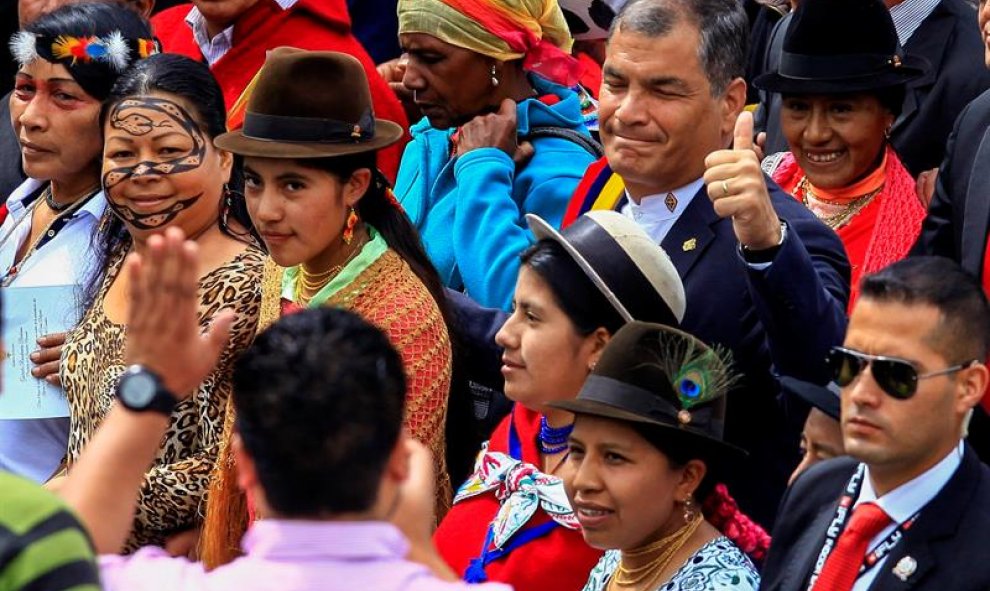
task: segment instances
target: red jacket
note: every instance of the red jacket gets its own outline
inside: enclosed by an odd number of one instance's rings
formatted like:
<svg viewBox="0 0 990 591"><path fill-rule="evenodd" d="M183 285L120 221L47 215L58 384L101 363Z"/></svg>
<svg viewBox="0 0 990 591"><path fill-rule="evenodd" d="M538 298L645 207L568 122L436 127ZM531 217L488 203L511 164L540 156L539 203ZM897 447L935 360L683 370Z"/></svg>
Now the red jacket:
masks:
<svg viewBox="0 0 990 591"><path fill-rule="evenodd" d="M580 591L586 583L590 572L604 552L587 546L580 531L557 526L547 534L523 545L499 559L489 563L485 569L488 581L511 584L516 591ZM441 523L434 535L434 541L441 555L457 574L463 576L471 562L481 554L490 523L498 511L500 504L493 491L457 502ZM514 424L521 446L521 460L540 466L537 444L541 414L516 404L512 413L499 424L489 442L489 451L509 454L509 440L510 424ZM538 510L524 529L539 526L551 520L543 510Z"/></svg>
<svg viewBox="0 0 990 591"><path fill-rule="evenodd" d="M300 0L288 10L284 10L273 0L261 0L234 21L232 48L210 68L222 87L227 109L231 109L262 65L267 51L282 45L311 50L331 50L350 54L362 62L367 73L376 117L396 122L407 129L408 121L397 98L377 72L370 57L351 32L345 0ZM167 52L182 54L200 60L204 58L185 19L192 5L181 5L161 12L152 19L155 32ZM380 152L378 165L390 180L394 178L406 139ZM229 126L233 129L241 126L241 114L231 114Z"/></svg>

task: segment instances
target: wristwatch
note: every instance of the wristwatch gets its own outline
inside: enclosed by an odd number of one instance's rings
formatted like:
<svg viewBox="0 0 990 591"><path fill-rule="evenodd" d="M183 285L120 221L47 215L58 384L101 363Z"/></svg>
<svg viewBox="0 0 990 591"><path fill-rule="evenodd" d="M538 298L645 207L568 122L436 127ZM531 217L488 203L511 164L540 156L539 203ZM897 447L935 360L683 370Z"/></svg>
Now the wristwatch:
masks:
<svg viewBox="0 0 990 591"><path fill-rule="evenodd" d="M781 232L780 239L777 244L766 249L754 250L740 244L740 251L746 263L753 265L771 263L782 246L787 235L788 225L781 219L780 226Z"/></svg>
<svg viewBox="0 0 990 591"><path fill-rule="evenodd" d="M117 397L124 406L130 410L137 412L153 411L164 415L169 416L178 402L177 398L166 388L160 378L152 371L140 365L131 365L125 370L118 383L116 391Z"/></svg>

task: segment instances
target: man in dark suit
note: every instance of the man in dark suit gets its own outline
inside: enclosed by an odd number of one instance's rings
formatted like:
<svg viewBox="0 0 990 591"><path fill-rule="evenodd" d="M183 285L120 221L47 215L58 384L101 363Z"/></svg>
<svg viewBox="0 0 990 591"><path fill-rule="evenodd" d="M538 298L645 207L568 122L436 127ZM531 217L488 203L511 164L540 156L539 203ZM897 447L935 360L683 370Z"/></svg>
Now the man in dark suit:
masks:
<svg viewBox="0 0 990 591"><path fill-rule="evenodd" d="M762 576L761 590L793 591L845 591L927 589L942 591L990 589L990 562L985 560L985 550L990 541L990 471L962 439L968 415L983 395L990 373L984 363L990 337L990 312L980 286L956 264L942 257L917 257L901 261L865 279L851 318L844 346L833 352L831 363L836 383L841 387L841 424L846 452L851 456L817 464L799 477L785 495Z"/></svg>
<svg viewBox="0 0 990 591"><path fill-rule="evenodd" d="M927 216L923 222L921 234L913 251L917 254L937 255L951 258L980 280L986 293L990 294L990 259L987 248L990 231L990 131L990 90L974 100L962 111L947 142L945 158L939 170ZM986 398L974 414L970 440L982 459L990 461L990 419L987 412L990 407L990 398ZM990 31L990 4L983 2L978 15L979 31ZM984 59L986 67L990 68L990 48L984 46Z"/></svg>
<svg viewBox="0 0 990 591"><path fill-rule="evenodd" d="M827 380L824 358L830 347L840 342L844 333L849 268L839 239L800 204L764 177L751 146L752 118L743 111L746 93L744 74L747 20L736 0L632 1L618 16L608 43L600 101L600 128L607 158L590 168L569 207L565 225L588 209L616 208L633 218L666 250L681 275L689 304L681 327L705 341L730 349L742 382L728 398L727 440L748 450L751 456L728 485L743 509L763 524L771 524L778 500L798 457L781 451L795 449L804 414L786 415L777 400L779 389L773 371L822 384ZM625 190L612 195L615 186Z"/></svg>
<svg viewBox="0 0 990 591"><path fill-rule="evenodd" d="M907 169L914 176L938 167L945 154L945 144L957 116L969 102L990 87L990 73L980 65L977 57L982 49L982 37L976 25L976 16L973 6L965 0L940 0L932 7L914 6L933 3L922 0L884 0L891 10L905 56L909 58L924 58L929 65L926 75L908 85L900 115L890 131L891 143ZM780 95L762 92L761 105L757 118L757 128L767 133L764 149L767 154L789 150L780 128ZM766 57L766 71L777 71L784 38L791 16L781 20L771 36Z"/></svg>

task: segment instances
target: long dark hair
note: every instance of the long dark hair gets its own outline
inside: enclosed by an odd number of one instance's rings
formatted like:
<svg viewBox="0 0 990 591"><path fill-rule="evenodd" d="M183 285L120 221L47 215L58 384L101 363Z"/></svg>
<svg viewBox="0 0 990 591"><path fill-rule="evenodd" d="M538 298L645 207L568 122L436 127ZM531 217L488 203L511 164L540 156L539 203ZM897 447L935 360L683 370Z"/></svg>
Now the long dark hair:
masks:
<svg viewBox="0 0 990 591"><path fill-rule="evenodd" d="M113 106L128 97L158 93L165 93L179 97L186 102L194 119L209 140L226 131L226 109L221 88L207 66L184 56L173 54L158 54L137 62L118 79L104 105L101 114L101 127ZM132 239L121 219L108 210L96 238L97 246L94 261L95 268L89 283L84 290L84 301L87 308L95 301L103 278L112 259L130 247ZM218 222L220 229L227 235L250 244L262 243L249 218L241 190L243 186L243 173L240 158L235 156L226 196L221 201ZM230 220L235 220L237 228L231 227Z"/></svg>

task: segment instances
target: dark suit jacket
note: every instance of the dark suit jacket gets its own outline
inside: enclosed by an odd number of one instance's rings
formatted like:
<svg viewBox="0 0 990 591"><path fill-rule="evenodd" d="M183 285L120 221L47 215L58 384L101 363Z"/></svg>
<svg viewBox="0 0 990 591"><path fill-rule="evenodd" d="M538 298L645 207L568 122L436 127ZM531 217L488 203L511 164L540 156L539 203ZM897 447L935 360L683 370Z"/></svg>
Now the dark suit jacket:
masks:
<svg viewBox="0 0 990 591"><path fill-rule="evenodd" d="M21 154L18 140L11 123L9 101L10 95L9 93L0 100L0 202L5 201L12 191L24 181L25 177L21 167Z"/></svg>
<svg viewBox="0 0 990 591"><path fill-rule="evenodd" d="M990 588L990 561L986 560L986 550L990 543L990 469L981 463L968 444L961 465L945 486L922 510L918 519L887 558L871 587L871 591L932 590L942 591L985 590ZM857 466L856 460L846 457L817 464L799 477L784 497L769 553L762 571L761 591L804 591L825 537L826 528L833 516L843 488ZM916 571L903 582L891 570L906 555L917 561Z"/></svg>
<svg viewBox="0 0 990 591"><path fill-rule="evenodd" d="M975 276L981 278L987 235L990 230L990 90L967 106L958 119L947 145L947 153L939 173L934 194L915 249L916 253L949 257L958 262Z"/></svg>
<svg viewBox="0 0 990 591"><path fill-rule="evenodd" d="M901 114L891 130L892 145L913 177L925 170L938 167L945 155L945 144L957 116L969 102L990 87L990 73L984 65L983 56L984 47L978 27L975 8L964 0L942 0L911 36L904 50L906 55L923 58L931 65L928 73L908 86ZM788 150L786 140L780 130L780 96L761 93L763 103L758 118L758 127L767 131L766 154ZM776 27L768 44L767 71L776 71L782 46L782 39L791 18L785 16Z"/></svg>
<svg viewBox="0 0 990 591"><path fill-rule="evenodd" d="M732 352L736 369L743 381L728 397L727 439L751 452L748 460L733 466L727 483L744 510L761 523L770 526L789 474L797 463L798 435L808 407L795 403L799 410L787 414L778 401L779 388L772 367L782 374L822 383L829 379L823 361L829 348L844 340L850 269L840 239L811 213L768 179L772 202L779 216L788 223L788 235L769 269L750 269L741 258L731 221L717 217L704 188L695 196L662 243L682 278L686 293L687 310L681 327L710 344L719 344ZM471 320L461 326L471 335L466 338L479 345L480 357L494 358L484 345L506 316L496 311L469 310L461 303L462 316ZM694 239L692 249L684 246Z"/></svg>

